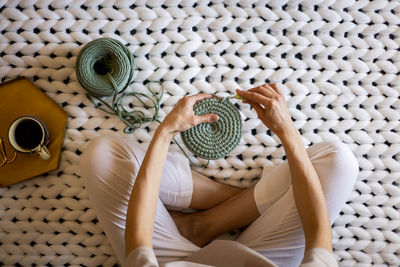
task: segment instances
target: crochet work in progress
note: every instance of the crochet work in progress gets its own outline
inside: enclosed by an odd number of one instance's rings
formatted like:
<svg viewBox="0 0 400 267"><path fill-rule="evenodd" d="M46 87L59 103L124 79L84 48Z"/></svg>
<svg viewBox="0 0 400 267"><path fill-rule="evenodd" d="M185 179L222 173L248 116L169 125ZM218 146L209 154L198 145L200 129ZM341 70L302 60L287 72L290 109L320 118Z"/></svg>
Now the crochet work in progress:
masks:
<svg viewBox="0 0 400 267"><path fill-rule="evenodd" d="M147 86L152 81L160 81L165 88L158 114L161 121L183 96L201 93L214 94L223 97L233 96L237 88L245 90L266 83L276 83L286 99L290 113L306 147L325 141L341 141L351 148L360 166L359 176L346 204L333 225L333 249L340 266L400 266L400 65L400 1L376 0L205 0L90 0L0 0L0 78L2 82L25 76L68 112L69 117L58 170L0 190L0 266L114 266L117 260L89 201L79 168L80 157L91 140L104 134L124 135L125 123L116 115L110 115L95 107L86 96L87 91L80 85L75 69L77 58L81 50L92 41L101 38L111 38L120 41L134 56L135 70L130 84L123 93L137 92L150 95ZM285 161L285 152L278 138L266 128L249 105L233 99L242 117L242 137L236 147L225 157L210 162L207 168L191 167L196 171L221 182L243 188L253 186L265 167L269 171ZM131 135L132 140L147 146L159 124L155 120L144 124ZM150 118L156 111L146 107L132 95L127 95L123 105L128 111L139 109ZM170 151L180 151L176 144L171 144ZM161 95L158 85L154 83L153 91ZM112 96L102 98L110 104L111 100Z"/></svg>
<svg viewBox="0 0 400 267"><path fill-rule="evenodd" d="M185 145L191 152L199 157L212 160L222 158L229 154L237 145L239 143L242 133L242 126L240 114L236 107L230 102L228 98L208 98L195 103L194 110L195 115L202 115L212 113L219 115L219 121L212 123L203 123L181 133L181 137Z"/></svg>

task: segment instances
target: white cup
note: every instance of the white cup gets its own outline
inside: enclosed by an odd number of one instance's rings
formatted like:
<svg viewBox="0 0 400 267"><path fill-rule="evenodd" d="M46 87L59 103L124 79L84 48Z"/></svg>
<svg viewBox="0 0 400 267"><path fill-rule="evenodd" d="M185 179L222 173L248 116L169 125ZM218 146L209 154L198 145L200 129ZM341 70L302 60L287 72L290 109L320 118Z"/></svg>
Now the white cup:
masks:
<svg viewBox="0 0 400 267"><path fill-rule="evenodd" d="M20 152L27 153L31 153L35 155L39 156L44 160L50 159L50 152L46 146L48 142L49 138L49 133L47 128L45 124L39 119L35 117L31 116L24 116L15 120L11 125L8 132L9 141L14 148L15 149Z"/></svg>

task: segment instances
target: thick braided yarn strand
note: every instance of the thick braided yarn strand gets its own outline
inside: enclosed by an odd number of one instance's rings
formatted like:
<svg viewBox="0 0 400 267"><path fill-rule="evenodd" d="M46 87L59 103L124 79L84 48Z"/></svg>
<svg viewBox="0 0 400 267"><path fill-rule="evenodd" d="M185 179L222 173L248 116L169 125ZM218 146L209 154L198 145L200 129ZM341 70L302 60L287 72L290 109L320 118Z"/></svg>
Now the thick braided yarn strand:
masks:
<svg viewBox="0 0 400 267"><path fill-rule="evenodd" d="M219 118L218 121L211 123L203 123L181 133L181 137L186 147L194 154L201 158L206 159L213 160L225 157L227 155L237 146L240 141L242 133L242 124L239 112L235 106L226 98L216 98L218 97L201 100L194 105L194 111L195 115L202 115L210 113L218 114Z"/></svg>

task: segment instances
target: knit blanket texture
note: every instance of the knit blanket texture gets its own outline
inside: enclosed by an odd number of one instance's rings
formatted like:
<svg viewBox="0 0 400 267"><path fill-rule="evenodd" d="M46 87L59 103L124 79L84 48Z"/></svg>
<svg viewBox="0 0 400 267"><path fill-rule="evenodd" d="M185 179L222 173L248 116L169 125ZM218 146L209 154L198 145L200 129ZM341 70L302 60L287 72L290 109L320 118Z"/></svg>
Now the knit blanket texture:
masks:
<svg viewBox="0 0 400 267"><path fill-rule="evenodd" d="M0 0L0 82L24 76L29 79L68 112L69 116L59 169L6 188L0 188L0 265L5 266L114 266L117 260L87 197L78 166L80 157L90 140L107 133L123 134L124 125L117 117L96 109L86 97L85 92L78 82L74 67L77 55L86 43L101 37L109 37L121 41L135 56L135 68L133 81L127 90L145 93L148 81L161 81L166 88L159 114L161 121L182 96L204 92L225 97L234 95L236 88L247 89L266 83L277 83L286 98L291 115L302 136L306 147L324 141L342 141L352 149L360 165L360 173L353 191L333 227L334 254L340 266L400 266L400 188L400 75L400 2L384 0L270 0L181 0L89 0ZM211 161L207 169L194 168L215 180L246 188L256 182L264 167L279 164L285 160L284 150L278 138L263 125L249 106L234 98L233 103L240 109L243 135L237 147L225 158ZM147 145L159 123L153 121L134 131L133 139ZM126 98L127 109L142 108L139 100ZM179 151L176 145L172 145L170 151Z"/></svg>

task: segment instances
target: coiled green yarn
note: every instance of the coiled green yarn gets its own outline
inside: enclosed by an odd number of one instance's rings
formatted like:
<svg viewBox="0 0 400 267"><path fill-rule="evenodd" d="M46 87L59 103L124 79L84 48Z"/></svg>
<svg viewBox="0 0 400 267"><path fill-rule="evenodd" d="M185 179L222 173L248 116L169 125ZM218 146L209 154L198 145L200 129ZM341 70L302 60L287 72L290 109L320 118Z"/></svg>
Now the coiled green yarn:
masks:
<svg viewBox="0 0 400 267"><path fill-rule="evenodd" d="M110 38L101 38L92 41L85 45L78 55L76 62L76 72L78 80L84 89L92 96L100 98L101 97L112 96L115 92L119 93L125 90L131 81L134 73L134 58L132 54L120 41Z"/></svg>
<svg viewBox="0 0 400 267"><path fill-rule="evenodd" d="M78 80L81 85L87 92L87 96L92 103L98 108L110 114L117 114L126 126L124 133L131 133L136 129L141 127L142 123L149 122L157 120L162 96L164 92L164 88L162 84L158 82L151 82L146 86L152 96L136 92L123 93L130 83L132 79L134 71L134 58L130 50L119 41L111 38L101 38L92 41L85 45L78 54L75 67ZM154 115L148 118L143 112L138 110L128 111L123 105L123 100L128 96L132 96L138 99L142 103L145 108L154 109ZM150 88L153 83L158 83L161 87L161 93L158 94ZM113 96L111 105L100 98ZM149 99L152 104L146 104L143 98ZM95 103L94 99L98 100L102 105Z"/></svg>
<svg viewBox="0 0 400 267"><path fill-rule="evenodd" d="M226 156L237 146L240 141L242 133L242 124L239 112L235 106L226 98L220 98L216 97L201 100L195 104L194 111L196 115L201 115L211 113L217 114L219 116L219 120L213 123L203 123L181 133L181 137L186 147L194 154L201 158L211 160L218 159Z"/></svg>

